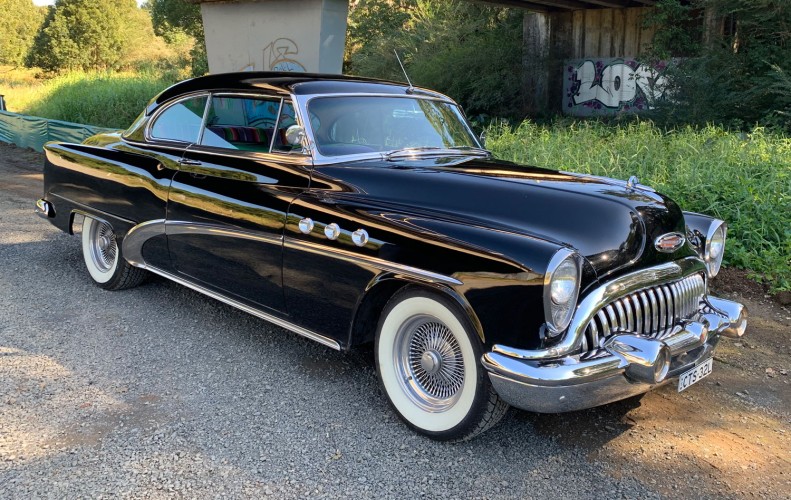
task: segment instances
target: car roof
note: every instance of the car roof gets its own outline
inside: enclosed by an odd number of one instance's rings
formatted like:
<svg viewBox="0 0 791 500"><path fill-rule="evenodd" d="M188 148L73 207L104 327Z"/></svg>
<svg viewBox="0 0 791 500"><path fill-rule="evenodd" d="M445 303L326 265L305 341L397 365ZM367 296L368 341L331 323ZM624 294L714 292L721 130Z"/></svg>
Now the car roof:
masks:
<svg viewBox="0 0 791 500"><path fill-rule="evenodd" d="M306 95L321 94L370 93L403 95L410 92L410 87L402 83L354 76L306 73L281 72L238 72L212 74L179 82L159 94L149 106L148 114L161 104L175 97L194 92L204 91L257 92L265 91L285 94ZM424 95L428 95L447 100L451 100L440 93L424 89L413 89Z"/></svg>

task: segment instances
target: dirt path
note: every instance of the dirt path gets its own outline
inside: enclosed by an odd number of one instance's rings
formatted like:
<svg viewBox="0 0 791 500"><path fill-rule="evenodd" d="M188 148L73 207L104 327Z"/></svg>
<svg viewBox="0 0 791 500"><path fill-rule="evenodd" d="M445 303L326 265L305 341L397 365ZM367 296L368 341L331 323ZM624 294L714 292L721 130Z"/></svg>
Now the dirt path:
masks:
<svg viewBox="0 0 791 500"><path fill-rule="evenodd" d="M554 443L547 453L548 462L523 469L523 476L507 480L521 484L561 481L569 488L573 487L569 478L552 476L575 462L574 457L582 453L587 467L629 484L639 484L639 489L620 494L630 496L644 493L670 497L744 497L791 498L791 311L769 299L758 285L748 280L743 272L726 269L714 284L715 294L742 301L750 310L748 333L741 341L723 339L717 352L712 375L683 393L677 393L673 384L647 394L640 402L625 401L590 410L560 415L541 415L513 411L499 431L513 433L513 440L506 439L496 432L465 450L461 444L455 448L435 447L408 435L406 439L426 448L421 452L459 454L459 464L477 446L497 446L517 463L527 459L526 443ZM41 194L41 176L42 155L0 143L0 191L16 199L28 198L32 212L34 202ZM0 441L0 462L26 452L10 441L4 443ZM579 494L566 490L571 496L590 497L598 490L594 488ZM504 457L490 456L490 462L501 462ZM288 341L283 341L283 351L289 354ZM189 300L204 301L189 295ZM392 433L401 431L387 426Z"/></svg>

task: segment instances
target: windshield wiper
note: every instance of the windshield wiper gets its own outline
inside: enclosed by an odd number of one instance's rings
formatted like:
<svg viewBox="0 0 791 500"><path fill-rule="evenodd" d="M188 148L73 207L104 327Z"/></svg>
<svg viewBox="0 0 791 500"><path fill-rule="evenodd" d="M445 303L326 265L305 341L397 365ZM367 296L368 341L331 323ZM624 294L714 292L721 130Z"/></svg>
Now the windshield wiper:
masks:
<svg viewBox="0 0 791 500"><path fill-rule="evenodd" d="M386 160L391 161L397 156L409 155L413 153L432 152L441 152L445 154L456 154L469 151L488 156L492 154L487 150L469 146L447 147L438 147L427 146L423 147L409 147L391 151L384 155Z"/></svg>

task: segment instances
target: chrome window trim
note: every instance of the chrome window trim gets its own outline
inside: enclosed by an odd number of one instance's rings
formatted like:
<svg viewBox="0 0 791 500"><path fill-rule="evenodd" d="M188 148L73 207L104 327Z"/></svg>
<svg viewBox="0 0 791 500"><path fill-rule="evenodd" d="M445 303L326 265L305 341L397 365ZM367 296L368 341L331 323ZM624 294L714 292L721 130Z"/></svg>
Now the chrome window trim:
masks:
<svg viewBox="0 0 791 500"><path fill-rule="evenodd" d="M275 124L269 146L269 154L272 154L274 150L274 146L276 135L278 130L278 126L280 123L285 99L281 98L279 103L277 115L276 119Z"/></svg>
<svg viewBox="0 0 791 500"><path fill-rule="evenodd" d="M213 95L209 94L204 110L200 128L198 136L198 139L195 144L201 144L205 133L208 116L208 111L210 110L213 103Z"/></svg>
<svg viewBox="0 0 791 500"><path fill-rule="evenodd" d="M177 140L153 137L151 134L151 129L163 113L180 102L198 97L207 96L207 106L210 101L211 93L207 91L200 91L183 95L161 106L151 115L146 124L144 131L144 137L147 143L157 143L162 142L171 144L184 145L188 146L193 143ZM205 105L201 124L204 123L207 107Z"/></svg>
<svg viewBox="0 0 791 500"><path fill-rule="evenodd" d="M604 283L592 290L579 302L570 324L564 336L558 344L544 349L530 350L514 348L502 345L494 345L492 351L517 358L534 360L549 359L566 355L578 350L581 345L584 331L590 321L602 308L614 300L648 286L662 285L697 272L705 272L706 267L704 262L698 257L687 257L680 260L632 272Z"/></svg>
<svg viewBox="0 0 791 500"><path fill-rule="evenodd" d="M314 165L321 166L368 160L385 160L387 155L390 151L362 153L339 156L325 156L320 154L314 140L315 135L309 118L308 106L311 101L317 98L362 97L374 97L397 98L427 100L441 102L453 105L459 109L463 122L478 148L485 149L480 143L479 139L473 132L460 105L448 97L440 94L433 95L413 94L367 93L357 92L348 93L306 94L302 95L292 94L292 99L295 104L295 113L300 116L302 125L306 132L306 141L305 148L312 156ZM475 155L460 151L461 156L479 157L481 155Z"/></svg>

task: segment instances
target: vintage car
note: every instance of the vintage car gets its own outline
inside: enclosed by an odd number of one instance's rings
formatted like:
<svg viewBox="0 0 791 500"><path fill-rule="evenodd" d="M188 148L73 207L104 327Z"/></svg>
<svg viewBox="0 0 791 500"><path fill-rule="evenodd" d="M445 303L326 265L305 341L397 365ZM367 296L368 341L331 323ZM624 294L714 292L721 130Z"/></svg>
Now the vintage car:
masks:
<svg viewBox="0 0 791 500"><path fill-rule="evenodd" d="M510 405L533 412L561 412L583 409L635 396L675 379L681 391L711 373L713 352L721 336L740 337L746 329L746 310L741 304L708 295L708 286L721 267L726 235L725 222L681 210L676 203L634 179L623 181L518 165L495 159L474 134L458 105L443 94L402 84L353 77L286 73L215 74L178 83L156 96L127 131L97 135L80 144L47 144L43 199L37 200L38 213L71 234L80 223L84 261L91 278L102 288L116 290L139 285L148 273L157 274L339 351L372 342L382 389L398 415L413 429L438 440L467 439L495 425Z"/></svg>

